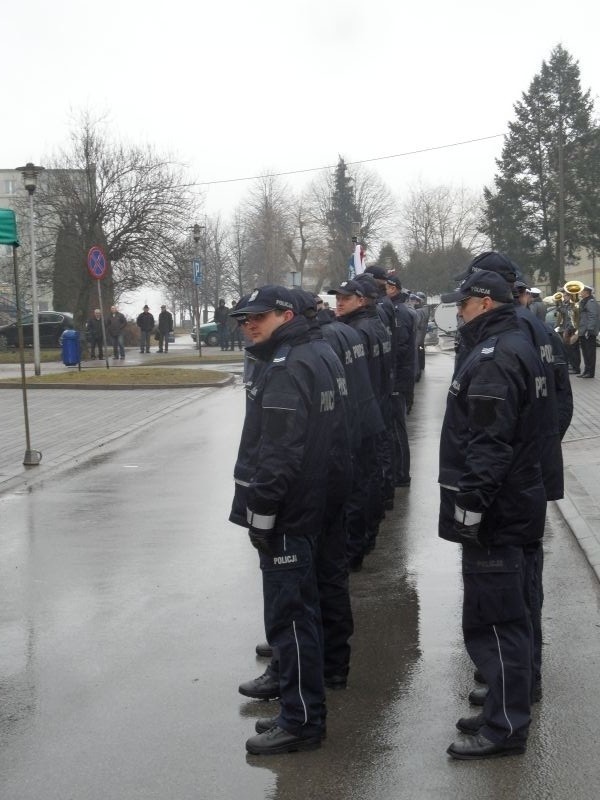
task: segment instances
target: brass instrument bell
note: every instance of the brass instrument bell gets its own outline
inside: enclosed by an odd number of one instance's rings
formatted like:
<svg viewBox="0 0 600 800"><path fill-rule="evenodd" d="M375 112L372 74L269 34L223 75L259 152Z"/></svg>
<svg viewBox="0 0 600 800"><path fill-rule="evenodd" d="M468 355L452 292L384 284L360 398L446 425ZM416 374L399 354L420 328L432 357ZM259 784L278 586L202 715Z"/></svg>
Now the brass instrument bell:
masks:
<svg viewBox="0 0 600 800"><path fill-rule="evenodd" d="M563 290L566 293L576 296L582 291L585 285L584 283L578 280L572 280L565 283Z"/></svg>

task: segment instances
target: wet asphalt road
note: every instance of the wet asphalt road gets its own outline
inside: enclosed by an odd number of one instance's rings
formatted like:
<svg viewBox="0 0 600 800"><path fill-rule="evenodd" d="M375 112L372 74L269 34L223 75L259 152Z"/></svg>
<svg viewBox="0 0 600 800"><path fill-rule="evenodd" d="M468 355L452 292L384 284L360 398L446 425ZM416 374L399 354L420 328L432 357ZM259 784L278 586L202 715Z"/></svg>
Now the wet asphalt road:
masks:
<svg viewBox="0 0 600 800"><path fill-rule="evenodd" d="M264 638L258 560L243 531L227 522L232 489L231 475L243 413L243 392L239 386L219 390L122 440L103 456L28 491L0 497L0 797L4 800L178 800L335 798L341 800L412 798L592 800L600 795L600 698L596 689L600 666L600 590L570 531L551 510L547 533L544 698L536 708L526 756L475 763L453 761L445 755L457 718L470 712L465 698L471 686L471 667L461 644L459 559L457 548L436 538L437 500L436 474L438 434L450 372L450 356L431 354L410 421L413 460L411 489L397 491L396 507L383 525L376 550L351 582L356 629L349 689L328 695L328 738L319 751L275 757L247 757L243 746L257 718L275 713L276 704L247 701L237 693L237 684L261 672L265 663L254 657L254 644Z"/></svg>

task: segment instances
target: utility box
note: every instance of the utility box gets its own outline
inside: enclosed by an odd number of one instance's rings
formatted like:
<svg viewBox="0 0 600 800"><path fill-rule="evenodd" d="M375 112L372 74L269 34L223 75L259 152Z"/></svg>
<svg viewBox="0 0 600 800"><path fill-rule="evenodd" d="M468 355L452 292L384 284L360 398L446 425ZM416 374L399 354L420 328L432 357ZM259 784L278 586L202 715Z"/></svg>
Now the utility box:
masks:
<svg viewBox="0 0 600 800"><path fill-rule="evenodd" d="M71 329L66 329L61 336L63 364L66 366L70 366L79 365L81 358L81 350L79 332Z"/></svg>

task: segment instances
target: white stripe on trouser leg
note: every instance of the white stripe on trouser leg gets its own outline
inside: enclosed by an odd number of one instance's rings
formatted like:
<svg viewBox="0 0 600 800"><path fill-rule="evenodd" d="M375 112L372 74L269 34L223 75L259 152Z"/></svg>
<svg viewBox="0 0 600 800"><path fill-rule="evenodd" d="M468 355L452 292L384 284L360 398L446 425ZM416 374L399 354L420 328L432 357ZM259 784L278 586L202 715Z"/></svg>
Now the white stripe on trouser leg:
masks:
<svg viewBox="0 0 600 800"><path fill-rule="evenodd" d="M497 641L498 651L501 669L502 681L502 698L503 712L510 729L509 737L513 734L513 728L509 718L506 711L505 678L504 671L504 667L501 650L500 641L499 637L497 633L496 626L492 626Z"/></svg>
<svg viewBox="0 0 600 800"><path fill-rule="evenodd" d="M300 699L302 703L304 710L304 723L302 724L307 724L308 718L307 711L303 696L301 686L302 682L301 669L300 650L296 630L296 625L295 621L292 622L293 627L297 650L298 672L298 687Z"/></svg>

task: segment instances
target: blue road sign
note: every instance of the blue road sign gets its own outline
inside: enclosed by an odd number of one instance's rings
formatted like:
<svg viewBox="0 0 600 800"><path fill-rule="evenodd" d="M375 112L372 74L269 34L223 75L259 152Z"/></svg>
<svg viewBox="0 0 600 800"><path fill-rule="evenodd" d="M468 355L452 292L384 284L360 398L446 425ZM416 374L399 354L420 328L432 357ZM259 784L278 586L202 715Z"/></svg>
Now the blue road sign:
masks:
<svg viewBox="0 0 600 800"><path fill-rule="evenodd" d="M198 286L202 284L202 268L201 261L198 259L192 261L192 272L193 280L194 284Z"/></svg>
<svg viewBox="0 0 600 800"><path fill-rule="evenodd" d="M88 253L87 262L88 270L92 278L99 280L104 277L107 269L107 261L103 250L98 246L93 246Z"/></svg>

